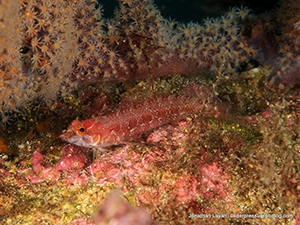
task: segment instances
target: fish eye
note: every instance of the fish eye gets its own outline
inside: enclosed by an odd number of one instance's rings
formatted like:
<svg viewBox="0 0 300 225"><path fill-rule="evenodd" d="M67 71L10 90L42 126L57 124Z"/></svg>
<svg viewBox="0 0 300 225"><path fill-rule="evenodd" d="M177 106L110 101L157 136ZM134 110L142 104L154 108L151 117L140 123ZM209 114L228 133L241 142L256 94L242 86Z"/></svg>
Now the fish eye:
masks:
<svg viewBox="0 0 300 225"><path fill-rule="evenodd" d="M81 128L77 129L77 133L80 135L84 135L86 130L84 127L79 127Z"/></svg>

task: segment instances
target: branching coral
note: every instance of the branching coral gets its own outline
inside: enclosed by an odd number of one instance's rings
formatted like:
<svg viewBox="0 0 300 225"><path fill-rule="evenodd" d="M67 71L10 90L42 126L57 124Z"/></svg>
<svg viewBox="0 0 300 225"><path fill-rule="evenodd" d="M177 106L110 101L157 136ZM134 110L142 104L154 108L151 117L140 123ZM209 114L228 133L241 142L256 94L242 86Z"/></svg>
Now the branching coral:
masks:
<svg viewBox="0 0 300 225"><path fill-rule="evenodd" d="M254 51L243 42L239 33L241 20L249 14L248 9L234 9L221 18L206 20L203 27L195 23L183 24L164 19L150 1L121 1L113 19L107 21L101 17L101 7L90 1L59 1L34 0L30 1L1 3L1 9L6 12L10 12L15 22L11 22L7 13L3 14L4 19L1 23L1 32L6 35L1 36L1 99L2 111L13 110L24 105L32 99L41 98L46 100L53 99L59 94L65 94L79 85L89 82L108 80L119 80L138 79L180 73L193 73L200 69L209 68L217 70L220 65L226 63L238 63L254 55ZM7 27L10 27L10 31L6 32Z"/></svg>

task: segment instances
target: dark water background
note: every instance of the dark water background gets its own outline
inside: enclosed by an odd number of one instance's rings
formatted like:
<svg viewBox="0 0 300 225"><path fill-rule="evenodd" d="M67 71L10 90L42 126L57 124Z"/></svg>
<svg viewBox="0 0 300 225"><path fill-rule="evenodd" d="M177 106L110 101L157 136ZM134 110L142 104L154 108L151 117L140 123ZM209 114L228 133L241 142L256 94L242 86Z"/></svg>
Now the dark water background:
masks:
<svg viewBox="0 0 300 225"><path fill-rule="evenodd" d="M178 21L187 22L201 22L205 18L210 17L214 17L219 16L224 14L228 11L230 7L239 6L237 7L246 6L252 10L257 15L263 13L267 11L270 11L276 7L279 1L273 0L214 0L154 0L154 2L165 18L169 18L169 17ZM103 5L104 13L104 17L112 17L114 10L118 4L118 0L97 0Z"/></svg>

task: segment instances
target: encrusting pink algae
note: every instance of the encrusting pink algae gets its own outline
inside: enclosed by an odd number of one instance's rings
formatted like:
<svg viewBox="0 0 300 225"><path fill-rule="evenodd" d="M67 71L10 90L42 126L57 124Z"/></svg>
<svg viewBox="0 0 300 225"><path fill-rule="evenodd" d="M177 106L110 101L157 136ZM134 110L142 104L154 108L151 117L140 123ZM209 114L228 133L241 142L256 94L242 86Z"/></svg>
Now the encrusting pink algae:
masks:
<svg viewBox="0 0 300 225"><path fill-rule="evenodd" d="M191 22L187 24L164 18L151 0L120 0L113 18L109 19L102 16L103 12L101 1L85 0L23 0L0 1L0 115L2 119L0 126L0 224L67 224L71 225L134 224L300 224L300 172L299 39L299 2L294 0L279 1L278 6L269 13L257 15L247 7L233 7L223 16L204 20L201 24Z"/></svg>

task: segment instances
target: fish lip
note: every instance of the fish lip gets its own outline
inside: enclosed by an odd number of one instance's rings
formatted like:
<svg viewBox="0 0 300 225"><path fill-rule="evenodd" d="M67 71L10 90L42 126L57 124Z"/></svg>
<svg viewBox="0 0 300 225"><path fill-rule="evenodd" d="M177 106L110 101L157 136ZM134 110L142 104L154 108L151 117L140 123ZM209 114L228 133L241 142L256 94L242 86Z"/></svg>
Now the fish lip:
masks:
<svg viewBox="0 0 300 225"><path fill-rule="evenodd" d="M70 133L66 131L60 135L59 136L61 139L66 140L70 138Z"/></svg>

